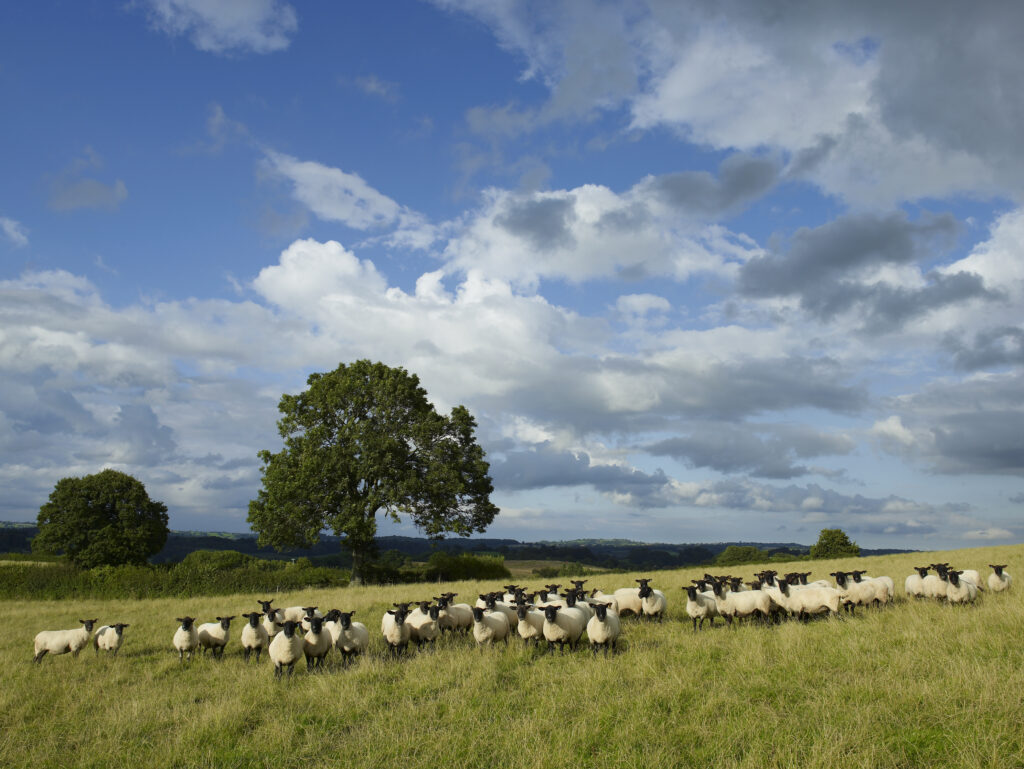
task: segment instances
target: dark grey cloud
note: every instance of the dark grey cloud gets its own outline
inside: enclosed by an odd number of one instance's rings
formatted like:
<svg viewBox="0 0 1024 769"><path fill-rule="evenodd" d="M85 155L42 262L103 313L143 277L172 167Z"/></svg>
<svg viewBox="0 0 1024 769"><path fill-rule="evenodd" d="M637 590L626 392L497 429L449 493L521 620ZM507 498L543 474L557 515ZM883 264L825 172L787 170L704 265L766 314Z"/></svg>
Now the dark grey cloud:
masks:
<svg viewBox="0 0 1024 769"><path fill-rule="evenodd" d="M643 447L648 453L673 457L693 467L713 469L725 473L746 473L755 477L779 479L789 479L805 475L823 473L822 469L796 463L797 459L849 454L855 447L855 443L849 436L823 433L808 427L797 425L759 425L718 422L692 425L688 433Z"/></svg>
<svg viewBox="0 0 1024 769"><path fill-rule="evenodd" d="M571 196L567 198L546 198L519 200L511 203L503 213L495 217L495 222L512 234L524 239L537 251L546 251L558 248L571 248L576 242L569 228L575 217L575 199Z"/></svg>
<svg viewBox="0 0 1024 769"><path fill-rule="evenodd" d="M718 178L705 171L687 171L651 177L643 182L641 186L651 191L669 205L678 209L681 213L709 217L714 217L733 212L768 192L780 178L780 164L773 158L737 153L726 158L719 167Z"/></svg>
<svg viewBox="0 0 1024 769"><path fill-rule="evenodd" d="M1018 504L1024 504L1024 493L1021 493L1011 496L1008 501Z"/></svg>
<svg viewBox="0 0 1024 769"><path fill-rule="evenodd" d="M959 369L973 371L1003 366L1024 365L1024 328L1013 326L1000 326L978 332L970 342L958 336L950 335L945 341L945 347L952 354L954 365Z"/></svg>

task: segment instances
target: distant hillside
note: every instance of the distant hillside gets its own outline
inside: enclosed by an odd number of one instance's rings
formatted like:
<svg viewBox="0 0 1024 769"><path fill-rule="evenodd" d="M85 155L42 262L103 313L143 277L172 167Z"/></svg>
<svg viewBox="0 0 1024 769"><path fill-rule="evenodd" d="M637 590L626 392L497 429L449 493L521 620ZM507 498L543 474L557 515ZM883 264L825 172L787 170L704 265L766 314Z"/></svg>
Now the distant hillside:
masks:
<svg viewBox="0 0 1024 769"><path fill-rule="evenodd" d="M510 560L542 560L574 562L611 569L654 569L681 567L709 563L729 545L754 546L771 554L807 555L810 546L794 543L726 542L712 543L643 543L620 539L580 539L568 541L521 542L513 539L489 538L455 538L436 541L416 537L387 536L376 538L380 554L398 554L412 560L425 560L436 550L458 553L499 554ZM195 550L233 550L267 559L288 559L305 556L325 565L347 567L351 563L349 555L343 552L338 537L325 534L314 548L279 550L258 547L255 534L218 532L172 531L163 550L150 560L155 563L176 562ZM0 522L0 552L26 553L31 551L30 541L38 532L33 524ZM862 555L881 555L914 551L897 549L862 549Z"/></svg>

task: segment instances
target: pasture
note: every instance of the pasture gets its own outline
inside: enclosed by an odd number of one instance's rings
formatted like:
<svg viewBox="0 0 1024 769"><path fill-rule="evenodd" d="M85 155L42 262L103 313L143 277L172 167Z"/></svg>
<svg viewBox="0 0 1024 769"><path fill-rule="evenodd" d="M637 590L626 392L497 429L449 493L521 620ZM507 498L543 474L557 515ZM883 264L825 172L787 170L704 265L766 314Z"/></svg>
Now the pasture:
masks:
<svg viewBox="0 0 1024 769"><path fill-rule="evenodd" d="M471 637L444 637L433 651L388 659L379 633L381 614L392 602L426 599L448 588L470 603L498 583L457 583L359 587L270 595L239 595L189 599L5 602L0 647L0 767L94 766L103 767L426 767L744 767L1007 767L1024 765L1024 581L1002 595L985 593L975 605L957 606L903 599L903 581L913 565L942 560L989 574L988 563L1004 563L1023 581L1024 546L793 563L792 570L813 569L813 580L838 569L862 568L894 578L898 601L884 610L859 610L854 618L729 629L720 623L695 634L685 613L683 586L704 569L592 576L587 584L611 591L645 575L669 597L668 619L660 624L624 618L622 652L606 659L584 648L562 656L524 648L519 641L478 652ZM256 598L273 598L277 607L298 604L352 610L371 632L370 654L345 671L333 651L328 672L309 676L300 662L292 679L275 682L271 662L243 664L238 640L242 619L236 620L223 662L201 657L181 665L170 644L178 616L212 617L258 610ZM38 630L76 627L78 617L129 623L119 657L52 655L32 665L32 638ZM761 566L731 567L747 578Z"/></svg>

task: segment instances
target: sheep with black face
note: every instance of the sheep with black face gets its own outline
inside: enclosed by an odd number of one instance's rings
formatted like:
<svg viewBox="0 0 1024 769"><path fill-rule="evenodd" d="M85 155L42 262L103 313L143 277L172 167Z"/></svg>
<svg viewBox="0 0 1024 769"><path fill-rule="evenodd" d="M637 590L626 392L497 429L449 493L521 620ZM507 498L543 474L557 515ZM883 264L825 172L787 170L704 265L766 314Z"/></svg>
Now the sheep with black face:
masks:
<svg viewBox="0 0 1024 769"><path fill-rule="evenodd" d="M33 661L39 663L46 654L58 655L71 652L74 657L88 644L95 624L99 620L95 619L79 620L83 627L65 630L41 631L34 637L34 654Z"/></svg>

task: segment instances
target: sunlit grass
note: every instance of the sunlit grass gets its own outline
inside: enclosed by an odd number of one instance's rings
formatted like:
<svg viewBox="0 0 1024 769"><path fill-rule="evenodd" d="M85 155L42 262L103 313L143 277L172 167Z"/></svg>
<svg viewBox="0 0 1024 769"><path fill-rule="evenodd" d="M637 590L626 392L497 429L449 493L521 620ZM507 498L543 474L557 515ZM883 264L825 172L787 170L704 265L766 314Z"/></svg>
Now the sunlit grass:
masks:
<svg viewBox="0 0 1024 769"><path fill-rule="evenodd" d="M157 600L5 602L0 643L0 766L201 766L596 767L1006 767L1023 765L1024 606L1019 592L984 596L977 605L960 607L904 600L883 611L860 611L852 619L691 631L680 588L702 569L593 576L588 584L611 590L648 575L669 597L669 619L660 624L625 620L623 652L607 660L588 652L546 655L518 643L477 651L469 637L445 637L434 650L397 661L386 658L379 628L381 614L393 601L426 599L448 588L468 602L498 583L347 588L283 594ZM204 620L258 609L255 598L274 598L276 605L312 604L352 611L371 631L371 654L346 671L335 665L325 674L308 675L301 664L290 681L275 682L270 662L243 664L235 625L226 659L179 664L171 643L176 617L186 613ZM986 563L1022 563L1024 546L795 564L816 577L854 566L894 577L899 595L910 566L940 559L988 573ZM86 616L131 623L118 659L87 651L31 663L33 637L38 630L71 627ZM747 576L758 567L731 568Z"/></svg>

